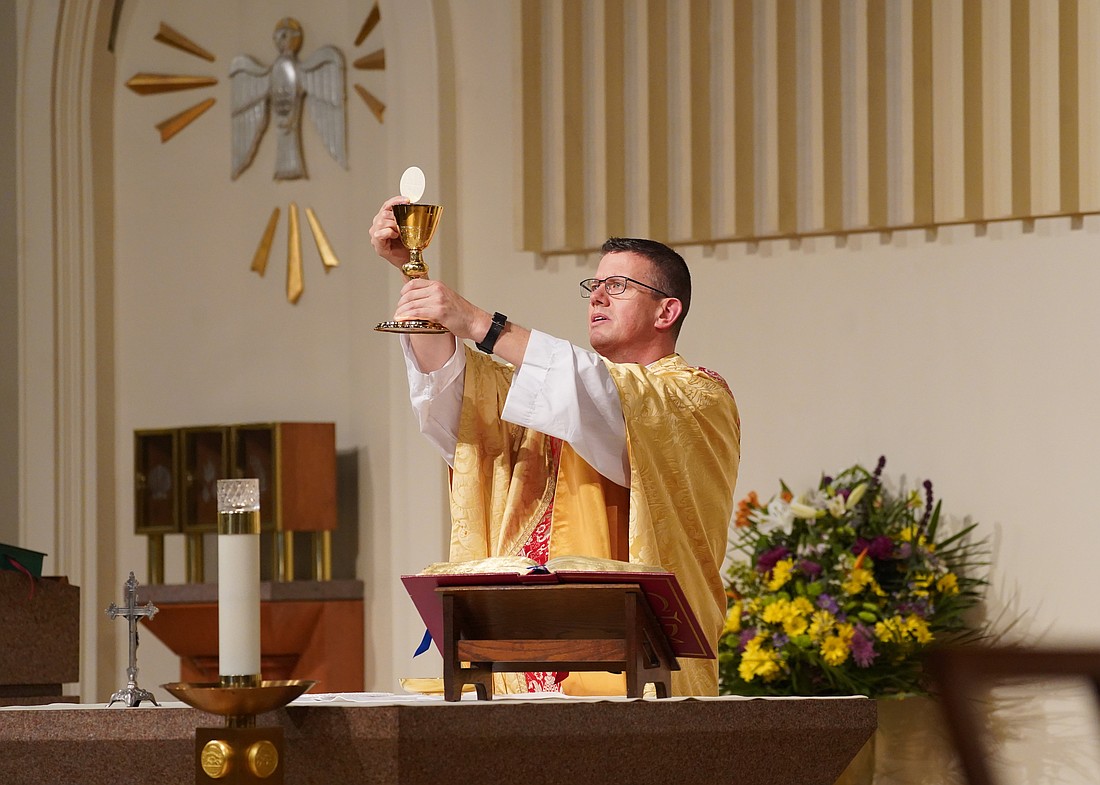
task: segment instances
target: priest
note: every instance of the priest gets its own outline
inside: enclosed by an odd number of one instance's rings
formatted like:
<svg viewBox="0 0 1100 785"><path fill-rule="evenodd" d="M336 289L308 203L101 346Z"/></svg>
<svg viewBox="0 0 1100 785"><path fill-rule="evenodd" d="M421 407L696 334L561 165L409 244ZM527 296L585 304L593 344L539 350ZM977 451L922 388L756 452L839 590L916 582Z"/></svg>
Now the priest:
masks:
<svg viewBox="0 0 1100 785"><path fill-rule="evenodd" d="M727 603L721 574L739 459L740 422L734 397L718 373L689 365L674 349L691 300L690 273L680 254L653 240L612 238L604 244L596 275L579 283L585 299L591 352L478 307L439 281L422 278L406 280L393 320L427 320L442 324L449 333L402 335L412 402L423 434L438 448L451 468L451 562L503 555L526 555L541 563L560 555L594 556L656 565L675 573L715 651ZM509 691L561 691L574 694L625 694L625 680L620 674L507 674ZM391 207L408 199L396 196L385 202L371 224L371 242L377 253L399 269L408 260ZM716 695L717 662L686 658L673 676L673 695Z"/></svg>

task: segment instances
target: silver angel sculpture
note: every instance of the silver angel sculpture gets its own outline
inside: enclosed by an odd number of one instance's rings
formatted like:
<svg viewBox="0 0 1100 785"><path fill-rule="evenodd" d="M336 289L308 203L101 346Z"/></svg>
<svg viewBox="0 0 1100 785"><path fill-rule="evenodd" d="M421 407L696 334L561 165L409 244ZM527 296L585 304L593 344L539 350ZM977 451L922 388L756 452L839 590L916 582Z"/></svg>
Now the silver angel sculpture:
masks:
<svg viewBox="0 0 1100 785"><path fill-rule="evenodd" d="M278 22L272 37L279 55L269 68L249 55L238 55L231 61L230 74L232 97L232 179L236 179L251 164L268 123L270 115L274 115L277 144L275 180L288 180L306 177L301 145L301 119L303 102L329 153L343 168L347 169L345 133L345 66L343 54L333 46L323 46L302 62L296 57L302 43L302 29L299 21L288 17Z"/></svg>

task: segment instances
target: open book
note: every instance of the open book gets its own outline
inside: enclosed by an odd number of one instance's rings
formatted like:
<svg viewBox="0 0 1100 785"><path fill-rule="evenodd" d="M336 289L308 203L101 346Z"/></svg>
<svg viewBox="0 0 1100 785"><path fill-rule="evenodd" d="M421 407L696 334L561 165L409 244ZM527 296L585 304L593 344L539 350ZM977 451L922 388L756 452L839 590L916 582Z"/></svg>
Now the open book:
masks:
<svg viewBox="0 0 1100 785"><path fill-rule="evenodd" d="M501 556L466 562L434 563L417 575L404 575L401 579L437 646L441 650L443 629L442 603L435 589L452 586L531 586L543 584L638 584L654 615L660 623L676 657L714 658L715 654L685 596L674 573L655 566L593 557L562 555L549 560L545 566L523 556Z"/></svg>
<svg viewBox="0 0 1100 785"><path fill-rule="evenodd" d="M633 572L656 573L667 572L662 567L589 556L561 555L549 560L545 565L540 565L534 560L524 556L512 555L491 557L465 562L443 562L431 564L420 573L421 575L460 574L532 573L539 574L566 572Z"/></svg>

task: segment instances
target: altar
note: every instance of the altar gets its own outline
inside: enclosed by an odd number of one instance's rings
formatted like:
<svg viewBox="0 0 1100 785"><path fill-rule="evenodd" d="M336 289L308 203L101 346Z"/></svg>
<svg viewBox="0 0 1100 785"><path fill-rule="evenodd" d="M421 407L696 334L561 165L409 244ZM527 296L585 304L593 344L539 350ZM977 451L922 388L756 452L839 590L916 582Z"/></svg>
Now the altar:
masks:
<svg viewBox="0 0 1100 785"><path fill-rule="evenodd" d="M307 695L284 708L258 717L258 725L281 725L286 739L286 782L296 785L434 785L445 782L503 785L574 782L596 785L679 783L743 785L832 785L876 728L876 702L862 698L805 698L563 699L527 696L504 697L487 703L467 699L449 704L440 697L412 695ZM58 704L48 707L0 709L0 777L10 782L33 781L71 785L188 785L194 782L194 728L221 725L221 719L178 704L132 708Z"/></svg>

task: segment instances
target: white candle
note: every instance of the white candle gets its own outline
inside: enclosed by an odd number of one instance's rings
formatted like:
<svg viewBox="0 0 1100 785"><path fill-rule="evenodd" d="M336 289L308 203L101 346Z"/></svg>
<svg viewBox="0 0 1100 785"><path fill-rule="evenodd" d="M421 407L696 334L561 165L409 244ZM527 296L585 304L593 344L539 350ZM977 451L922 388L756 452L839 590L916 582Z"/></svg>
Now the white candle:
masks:
<svg viewBox="0 0 1100 785"><path fill-rule="evenodd" d="M258 684L260 679L260 558L259 537L260 525L258 480L254 479L218 480L218 585L219 673L223 685Z"/></svg>

